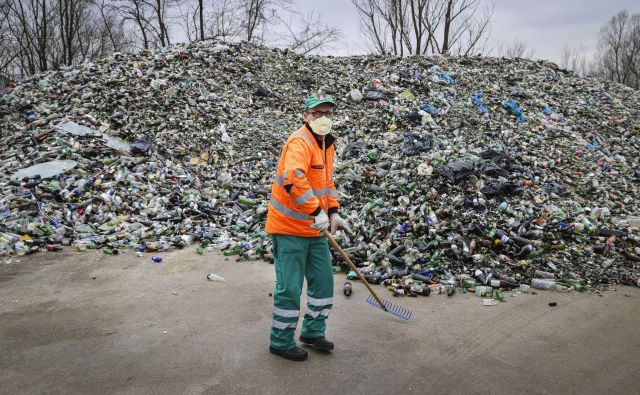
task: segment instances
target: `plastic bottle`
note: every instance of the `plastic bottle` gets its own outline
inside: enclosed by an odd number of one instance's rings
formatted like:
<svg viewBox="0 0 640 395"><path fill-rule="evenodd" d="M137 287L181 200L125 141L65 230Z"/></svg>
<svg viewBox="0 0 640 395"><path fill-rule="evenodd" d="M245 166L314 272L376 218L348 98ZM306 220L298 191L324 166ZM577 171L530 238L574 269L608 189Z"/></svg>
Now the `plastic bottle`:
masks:
<svg viewBox="0 0 640 395"><path fill-rule="evenodd" d="M553 274L553 273L540 270L535 270L534 275L536 278L549 279L553 279L555 278L555 274Z"/></svg>
<svg viewBox="0 0 640 395"><path fill-rule="evenodd" d="M477 296L484 297L488 297L493 295L493 289L492 287L484 286L479 286L475 287L475 293Z"/></svg>
<svg viewBox="0 0 640 395"><path fill-rule="evenodd" d="M561 291L566 290L568 288L558 284L553 280L547 279L540 279L534 278L531 282L531 287L539 289L545 289Z"/></svg>
<svg viewBox="0 0 640 395"><path fill-rule="evenodd" d="M22 242L16 242L14 245L14 247L16 251L18 256L22 256L26 254L27 253L27 249L24 243Z"/></svg>
<svg viewBox="0 0 640 395"><path fill-rule="evenodd" d="M447 292L447 287L443 285L439 284L433 284L428 286L431 288L431 292L433 292L436 294L441 294Z"/></svg>
<svg viewBox="0 0 640 395"><path fill-rule="evenodd" d="M569 288L571 288L579 292L583 292L587 291L585 285L580 282L581 281L568 279L567 280L563 280L558 283Z"/></svg>
<svg viewBox="0 0 640 395"><path fill-rule="evenodd" d="M225 282L226 281L224 278L213 273L208 273L206 277L207 277L208 280L213 281Z"/></svg>
<svg viewBox="0 0 640 395"><path fill-rule="evenodd" d="M518 287L518 291L523 293L527 293L530 292L530 286L526 284L522 284Z"/></svg>
<svg viewBox="0 0 640 395"><path fill-rule="evenodd" d="M415 284L410 287L410 291L415 294L418 294L424 296L429 296L431 291L431 289L428 285L424 284Z"/></svg>

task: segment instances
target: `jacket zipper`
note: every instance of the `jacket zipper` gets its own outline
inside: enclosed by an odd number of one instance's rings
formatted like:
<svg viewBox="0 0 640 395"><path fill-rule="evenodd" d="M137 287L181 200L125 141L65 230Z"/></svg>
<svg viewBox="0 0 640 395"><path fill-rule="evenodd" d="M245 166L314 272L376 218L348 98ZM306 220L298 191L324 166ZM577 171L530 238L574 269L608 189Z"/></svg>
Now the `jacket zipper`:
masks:
<svg viewBox="0 0 640 395"><path fill-rule="evenodd" d="M327 169L328 170L327 164L326 151L326 142L323 138L323 162L325 173L325 177L324 184L326 188L328 181Z"/></svg>

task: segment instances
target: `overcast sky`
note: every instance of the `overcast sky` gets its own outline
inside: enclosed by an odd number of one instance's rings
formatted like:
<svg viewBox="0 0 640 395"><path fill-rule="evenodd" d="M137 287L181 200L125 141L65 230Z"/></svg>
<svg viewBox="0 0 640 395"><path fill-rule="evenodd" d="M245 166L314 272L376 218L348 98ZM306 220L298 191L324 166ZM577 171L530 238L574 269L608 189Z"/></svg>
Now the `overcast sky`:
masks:
<svg viewBox="0 0 640 395"><path fill-rule="evenodd" d="M534 58L543 58L558 62L564 45L568 45L572 48L583 48L589 55L596 49L600 27L612 16L624 8L632 14L640 11L640 0L496 0L496 4L491 25L491 37L494 43L509 42L519 39L535 50ZM350 0L297 0L298 6L305 11L314 11L322 16L327 23L339 27L342 31L345 38L334 47L333 54L346 55L366 53L368 49L359 32L359 17Z"/></svg>

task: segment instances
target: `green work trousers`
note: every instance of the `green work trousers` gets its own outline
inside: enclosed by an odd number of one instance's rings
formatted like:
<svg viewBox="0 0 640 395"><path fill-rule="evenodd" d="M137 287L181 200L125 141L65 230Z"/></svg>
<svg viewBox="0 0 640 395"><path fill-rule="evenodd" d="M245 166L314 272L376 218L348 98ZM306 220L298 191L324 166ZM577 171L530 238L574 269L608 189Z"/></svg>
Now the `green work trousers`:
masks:
<svg viewBox="0 0 640 395"><path fill-rule="evenodd" d="M296 347L294 336L300 313L300 300L304 278L307 278L307 309L305 313L301 332L301 336L309 338L324 337L326 325L325 321L329 315L333 302L333 277L328 243L325 237L302 237L286 235L272 235L274 259L276 274L276 283L274 295L273 318L270 337L271 347L278 349L291 349Z"/></svg>

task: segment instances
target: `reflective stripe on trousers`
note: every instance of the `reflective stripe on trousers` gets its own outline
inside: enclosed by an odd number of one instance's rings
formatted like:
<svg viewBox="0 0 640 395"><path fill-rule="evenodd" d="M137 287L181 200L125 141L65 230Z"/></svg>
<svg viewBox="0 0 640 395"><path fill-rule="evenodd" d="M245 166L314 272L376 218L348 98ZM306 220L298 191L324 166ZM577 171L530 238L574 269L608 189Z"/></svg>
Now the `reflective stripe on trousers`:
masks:
<svg viewBox="0 0 640 395"><path fill-rule="evenodd" d="M274 306L273 309L273 313L279 316L284 317L299 317L299 310L287 310L278 308Z"/></svg>
<svg viewBox="0 0 640 395"><path fill-rule="evenodd" d="M316 311L310 310L309 309L304 313L314 318L316 318L320 315L325 316L323 317L328 317L331 310L332 309L324 309L320 311Z"/></svg>
<svg viewBox="0 0 640 395"><path fill-rule="evenodd" d="M315 306L319 306L332 305L333 303L333 298L330 298L318 299L308 296L308 304Z"/></svg>
<svg viewBox="0 0 640 395"><path fill-rule="evenodd" d="M289 328L295 329L297 326L297 322L293 323L286 323L278 321L274 319L273 318L272 325L273 327L281 330L285 330Z"/></svg>

